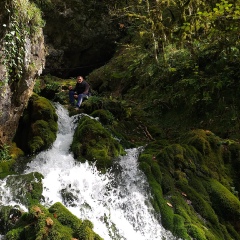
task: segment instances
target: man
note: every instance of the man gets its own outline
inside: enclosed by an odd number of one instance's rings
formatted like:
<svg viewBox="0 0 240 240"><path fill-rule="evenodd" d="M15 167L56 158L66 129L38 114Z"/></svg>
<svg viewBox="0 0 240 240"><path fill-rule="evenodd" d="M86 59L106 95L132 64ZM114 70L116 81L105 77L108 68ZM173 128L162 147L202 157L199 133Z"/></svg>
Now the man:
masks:
<svg viewBox="0 0 240 240"><path fill-rule="evenodd" d="M89 84L84 80L82 76L78 76L77 78L77 82L74 89L72 86L69 86L69 99L72 106L76 105L75 104L75 99L77 99L77 102L76 107L79 109L83 100L83 98L88 98L89 94Z"/></svg>

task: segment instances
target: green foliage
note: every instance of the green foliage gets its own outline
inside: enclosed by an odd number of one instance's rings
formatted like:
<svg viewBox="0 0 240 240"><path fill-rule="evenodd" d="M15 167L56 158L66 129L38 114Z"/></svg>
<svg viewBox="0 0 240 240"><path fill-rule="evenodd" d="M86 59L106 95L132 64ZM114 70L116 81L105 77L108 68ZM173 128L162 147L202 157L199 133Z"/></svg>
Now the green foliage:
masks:
<svg viewBox="0 0 240 240"><path fill-rule="evenodd" d="M13 160L4 161L0 161L0 179L2 179L6 177L6 176L10 174L14 174L15 173L14 168L15 167L13 167L16 161L12 159Z"/></svg>
<svg viewBox="0 0 240 240"><path fill-rule="evenodd" d="M32 3L27 0L22 0L18 1L14 0L12 1L6 1L5 8L9 15L9 22L2 25L6 28L4 38L3 36L4 41L2 59L3 63L6 67L8 73L7 77L4 81L9 83L10 86L13 82L17 82L23 77L24 71L25 45L26 38L30 38L37 34L44 24L42 19L40 10Z"/></svg>
<svg viewBox="0 0 240 240"><path fill-rule="evenodd" d="M53 7L53 2L50 0L32 0L36 5L37 6L42 10L47 11L52 11L54 6Z"/></svg>
<svg viewBox="0 0 240 240"><path fill-rule="evenodd" d="M0 179L5 178L7 175L16 173L15 172L14 169L15 162L16 164L16 159L24 154L21 150L22 149L17 148L15 144L13 143L10 145L6 145L6 144L0 147Z"/></svg>
<svg viewBox="0 0 240 240"><path fill-rule="evenodd" d="M0 162L11 160L12 158L9 152L9 150L10 146L5 144L6 145L1 146L0 149Z"/></svg>

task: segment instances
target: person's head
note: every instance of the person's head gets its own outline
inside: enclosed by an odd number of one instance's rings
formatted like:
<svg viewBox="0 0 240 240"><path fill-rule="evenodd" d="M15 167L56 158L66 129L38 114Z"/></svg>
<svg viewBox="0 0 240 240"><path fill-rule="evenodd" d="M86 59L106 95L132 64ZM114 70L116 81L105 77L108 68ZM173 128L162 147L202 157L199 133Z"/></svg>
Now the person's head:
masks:
<svg viewBox="0 0 240 240"><path fill-rule="evenodd" d="M80 83L83 81L83 77L82 76L78 76L77 78L77 82Z"/></svg>

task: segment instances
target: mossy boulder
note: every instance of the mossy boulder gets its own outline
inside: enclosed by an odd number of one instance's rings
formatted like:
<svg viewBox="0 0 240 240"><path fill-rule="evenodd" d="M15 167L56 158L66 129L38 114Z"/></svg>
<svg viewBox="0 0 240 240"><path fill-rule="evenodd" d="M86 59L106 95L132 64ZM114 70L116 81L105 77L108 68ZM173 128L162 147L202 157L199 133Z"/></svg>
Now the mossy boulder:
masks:
<svg viewBox="0 0 240 240"><path fill-rule="evenodd" d="M213 179L204 182L205 185L210 197L212 204L213 207L220 217L224 219L233 223L234 225L239 226L240 224L239 220L240 218L240 202L238 198L228 189L220 183L217 181Z"/></svg>
<svg viewBox="0 0 240 240"><path fill-rule="evenodd" d="M38 96L37 94L33 94L30 99L27 108L26 108L22 117L20 120L19 126L17 132L15 136L15 141L20 148L27 154L28 153L32 154L49 148L56 138L57 130L57 122L58 118L56 114L55 109L49 100L43 97Z"/></svg>
<svg viewBox="0 0 240 240"><path fill-rule="evenodd" d="M6 235L6 240L18 240L22 239L29 240L37 239L62 240L71 240L75 238L85 240L96 239L101 240L102 238L92 230L93 226L90 221L87 221L91 224L85 224L64 207L61 203L56 203L47 209L39 204L34 205L30 208L28 213L24 213L19 220L12 229ZM84 235L78 234L84 232ZM79 238L80 235L83 238ZM78 230L81 229L81 231Z"/></svg>
<svg viewBox="0 0 240 240"><path fill-rule="evenodd" d="M43 189L42 182L43 177L40 173L34 172L31 173L22 175L10 175L6 180L6 188L12 189L11 190L11 194L14 200L19 202L27 207L33 204L38 203L41 199L42 201L42 193Z"/></svg>
<svg viewBox="0 0 240 240"><path fill-rule="evenodd" d="M171 231L173 231L174 226L173 221L174 216L173 209L167 205L167 201L164 199L162 191L160 184L156 181L152 173L150 165L143 161L139 164L140 167L146 175L153 194L153 197L152 202L155 209L160 215L161 213L161 221L163 226L167 229Z"/></svg>
<svg viewBox="0 0 240 240"><path fill-rule="evenodd" d="M238 192L233 189L234 179L229 178L230 174L237 179L237 172L230 163L238 167L239 157L239 143L230 141L217 137L211 132L199 129L191 131L179 138L177 143L169 144L162 144L158 141L149 144L142 152L139 157L140 167L147 177L152 193L152 202L156 212L161 213L161 220L164 227L173 232L173 234L184 239L235 239L240 239L239 230L239 203ZM227 223L230 227L225 227Z"/></svg>
<svg viewBox="0 0 240 240"><path fill-rule="evenodd" d="M22 213L21 209L17 206L0 206L0 234L5 235L16 223L22 215Z"/></svg>
<svg viewBox="0 0 240 240"><path fill-rule="evenodd" d="M99 109L100 110L96 110L90 115L95 118L99 118L99 120L102 124L106 125L110 125L112 124L114 120L114 116L109 110Z"/></svg>
<svg viewBox="0 0 240 240"><path fill-rule="evenodd" d="M91 96L88 100L83 103L83 107L86 113L89 114L93 113L95 110L99 110L102 109L108 111L108 118L113 118L113 115L116 120L122 120L130 117L131 115L131 107L127 103L116 98L109 97ZM106 112L105 115L107 114ZM112 116L109 115L111 114Z"/></svg>
<svg viewBox="0 0 240 240"><path fill-rule="evenodd" d="M111 166L113 159L120 155L124 154L124 149L116 139L96 120L86 116L85 116L80 119L77 128L73 137L73 142L71 146L71 149L78 160L83 161L88 160L92 162L96 162L97 166L101 168L107 168Z"/></svg>
<svg viewBox="0 0 240 240"><path fill-rule="evenodd" d="M13 167L16 161L12 159L11 160L5 161L0 161L0 179L2 179L6 177L7 175L15 173L14 171L14 167Z"/></svg>
<svg viewBox="0 0 240 240"><path fill-rule="evenodd" d="M179 144L175 143L162 148L160 150L156 155L156 158L160 166L164 166L165 167L173 174L174 174L175 170L182 169L189 169L194 172L197 171L197 166L201 165L203 161L202 156L195 148L185 144Z"/></svg>
<svg viewBox="0 0 240 240"><path fill-rule="evenodd" d="M89 240L102 240L102 239L98 234L93 231L94 226L92 222L88 220L83 220L79 219L74 215L66 208L61 204L62 203L57 202L49 208L49 212L63 225L68 227L72 229L73 234L73 238L74 237L78 239Z"/></svg>
<svg viewBox="0 0 240 240"><path fill-rule="evenodd" d="M36 81L34 88L34 92L39 95L46 98L51 101L58 102L64 105L69 104L69 96L68 92L69 90L69 86L75 86L77 80L73 79L64 79L49 75L44 75L39 77Z"/></svg>
<svg viewBox="0 0 240 240"><path fill-rule="evenodd" d="M63 206L60 202L58 202L54 204L49 208L49 212L53 214L58 221L63 225L67 226L72 229L76 230L81 226L82 222L82 220L78 219L75 215L71 214L69 210Z"/></svg>

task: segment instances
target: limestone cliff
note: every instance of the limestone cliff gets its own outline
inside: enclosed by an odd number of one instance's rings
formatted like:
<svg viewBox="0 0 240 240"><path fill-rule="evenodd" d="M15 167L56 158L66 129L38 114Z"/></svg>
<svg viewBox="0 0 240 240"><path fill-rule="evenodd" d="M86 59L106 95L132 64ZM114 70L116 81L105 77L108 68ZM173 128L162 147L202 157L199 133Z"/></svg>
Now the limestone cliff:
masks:
<svg viewBox="0 0 240 240"><path fill-rule="evenodd" d="M0 57L1 55L0 69L0 145L5 144L11 141L17 128L19 119L25 108L32 93L35 81L35 78L41 74L45 63L45 54L44 39L42 29L43 23L39 9L27 0L5 0L0 3L1 14L0 12Z"/></svg>

